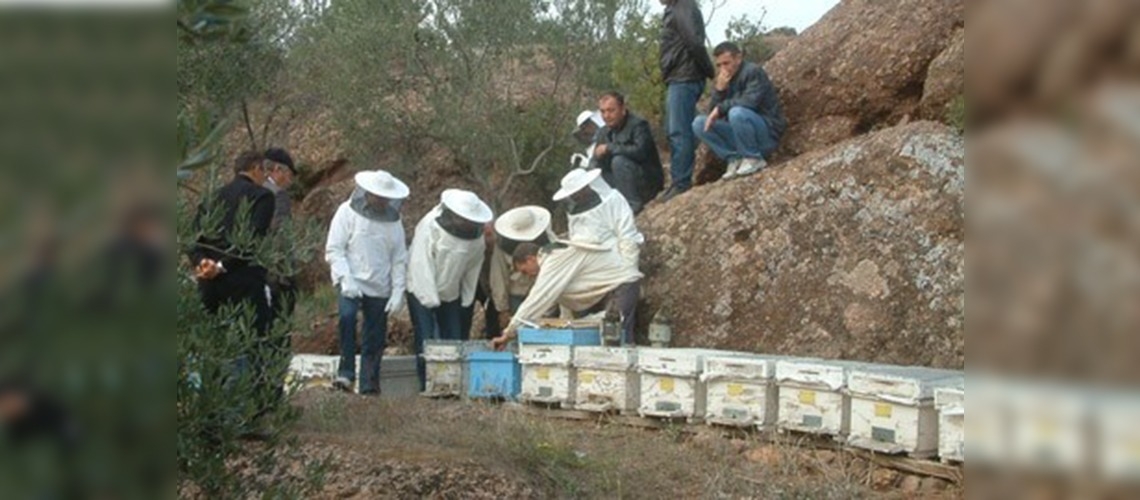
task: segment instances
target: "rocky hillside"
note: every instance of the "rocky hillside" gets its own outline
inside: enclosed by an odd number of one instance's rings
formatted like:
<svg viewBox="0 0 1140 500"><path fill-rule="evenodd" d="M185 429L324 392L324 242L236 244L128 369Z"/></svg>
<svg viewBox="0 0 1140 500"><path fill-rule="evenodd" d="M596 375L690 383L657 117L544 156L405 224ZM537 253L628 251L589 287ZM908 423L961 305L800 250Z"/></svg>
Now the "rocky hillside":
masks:
<svg viewBox="0 0 1140 500"><path fill-rule="evenodd" d="M672 315L675 344L955 368L964 366L964 141L953 130L933 122L919 122L866 135L805 155L748 178L699 187L667 204L651 206L637 221L649 240L642 255L647 301L642 320L663 306Z"/></svg>
<svg viewBox="0 0 1140 500"><path fill-rule="evenodd" d="M778 89L790 125L780 150L785 157L796 156L866 132L897 124L902 120L920 118L941 121L947 104L963 93L965 1L961 0L844 0L819 21L793 40L765 66Z"/></svg>

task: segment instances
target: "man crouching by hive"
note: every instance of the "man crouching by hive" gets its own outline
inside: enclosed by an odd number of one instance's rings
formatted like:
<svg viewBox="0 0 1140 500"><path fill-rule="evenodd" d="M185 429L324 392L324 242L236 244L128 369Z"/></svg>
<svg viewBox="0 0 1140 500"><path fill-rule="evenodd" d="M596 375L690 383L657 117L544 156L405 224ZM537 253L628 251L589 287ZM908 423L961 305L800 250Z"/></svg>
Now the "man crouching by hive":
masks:
<svg viewBox="0 0 1140 500"><path fill-rule="evenodd" d="M578 315L604 311L611 301L621 314L622 345L633 345L636 320L636 309L642 275L635 266L631 266L616 249L571 241L555 243L541 249L532 243L521 243L513 253L514 266L519 272L535 277L536 281L529 294L512 319L503 335L493 339L492 344L498 350L516 336L518 328L525 321L533 323L556 304Z"/></svg>

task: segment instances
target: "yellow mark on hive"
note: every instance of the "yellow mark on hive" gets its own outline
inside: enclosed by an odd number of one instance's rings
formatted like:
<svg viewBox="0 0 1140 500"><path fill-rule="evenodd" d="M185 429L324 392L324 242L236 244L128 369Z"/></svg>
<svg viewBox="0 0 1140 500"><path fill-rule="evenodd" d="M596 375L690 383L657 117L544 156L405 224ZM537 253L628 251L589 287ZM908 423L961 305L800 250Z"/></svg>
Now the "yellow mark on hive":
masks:
<svg viewBox="0 0 1140 500"><path fill-rule="evenodd" d="M876 403L874 406L874 413L877 418L891 418L892 414L892 406L888 404L882 403Z"/></svg>
<svg viewBox="0 0 1140 500"><path fill-rule="evenodd" d="M816 392L808 390L800 390L798 396L799 400L801 404L810 405L816 405Z"/></svg>
<svg viewBox="0 0 1140 500"><path fill-rule="evenodd" d="M729 396L735 397L736 396L740 396L744 391L743 385L738 383L730 383L727 388L727 392Z"/></svg>
<svg viewBox="0 0 1140 500"><path fill-rule="evenodd" d="M670 378L661 378L659 384L659 386L662 391L668 393L673 393L675 384L674 379Z"/></svg>
<svg viewBox="0 0 1140 500"><path fill-rule="evenodd" d="M550 376L550 369L547 367L541 367L537 369L537 378L541 380L549 380Z"/></svg>

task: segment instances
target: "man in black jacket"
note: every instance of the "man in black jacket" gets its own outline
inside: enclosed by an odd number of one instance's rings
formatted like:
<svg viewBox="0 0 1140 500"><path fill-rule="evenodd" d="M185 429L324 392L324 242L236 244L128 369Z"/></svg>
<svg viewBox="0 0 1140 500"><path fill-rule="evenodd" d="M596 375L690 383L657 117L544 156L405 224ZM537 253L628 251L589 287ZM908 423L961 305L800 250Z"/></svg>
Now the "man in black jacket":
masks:
<svg viewBox="0 0 1140 500"><path fill-rule="evenodd" d="M717 71L709 114L698 116L692 123L693 132L704 141L716 155L728 162L728 168L722 179L753 174L767 166L765 157L774 152L787 126L776 90L765 71L759 66L750 62L744 62L740 48L731 42L723 42L714 49Z"/></svg>
<svg viewBox="0 0 1140 500"><path fill-rule="evenodd" d="M235 178L200 206L196 225L202 233L190 255L202 300L208 311L215 313L223 306L247 303L254 309L254 330L263 335L269 331L273 317L268 291L267 270L253 261L253 249L249 247L267 234L270 229L275 209L274 193L264 187L268 171L265 158L261 153L247 152L238 156L234 164ZM239 233L249 233L252 241L242 241L243 245L235 245L234 236Z"/></svg>
<svg viewBox="0 0 1140 500"><path fill-rule="evenodd" d="M616 92L607 92L599 99L599 107L605 126L598 131L591 168L600 168L604 179L622 194L629 204L634 214L639 213L647 202L655 197L663 188L664 176L660 160L649 123L626 109L624 96Z"/></svg>
<svg viewBox="0 0 1140 500"><path fill-rule="evenodd" d="M715 71L705 45L704 21L701 12L692 0L660 0L665 7L660 43L660 67L663 79L667 83L666 125L671 153L671 186L664 197L665 201L691 188L696 142L690 125L696 115L696 105L704 90L706 80L714 77Z"/></svg>

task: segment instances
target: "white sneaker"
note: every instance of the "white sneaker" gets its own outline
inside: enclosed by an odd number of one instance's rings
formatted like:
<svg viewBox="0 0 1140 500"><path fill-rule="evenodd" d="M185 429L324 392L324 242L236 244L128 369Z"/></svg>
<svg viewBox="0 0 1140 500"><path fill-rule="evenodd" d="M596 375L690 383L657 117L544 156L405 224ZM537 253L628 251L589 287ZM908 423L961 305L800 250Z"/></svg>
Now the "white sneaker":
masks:
<svg viewBox="0 0 1140 500"><path fill-rule="evenodd" d="M737 158L728 162L726 170L720 179L725 180L730 179L738 175L738 171L743 161L741 158Z"/></svg>
<svg viewBox="0 0 1140 500"><path fill-rule="evenodd" d="M738 170L737 169L736 176L738 177L750 175L763 169L767 166L767 162L762 158L745 158Z"/></svg>

